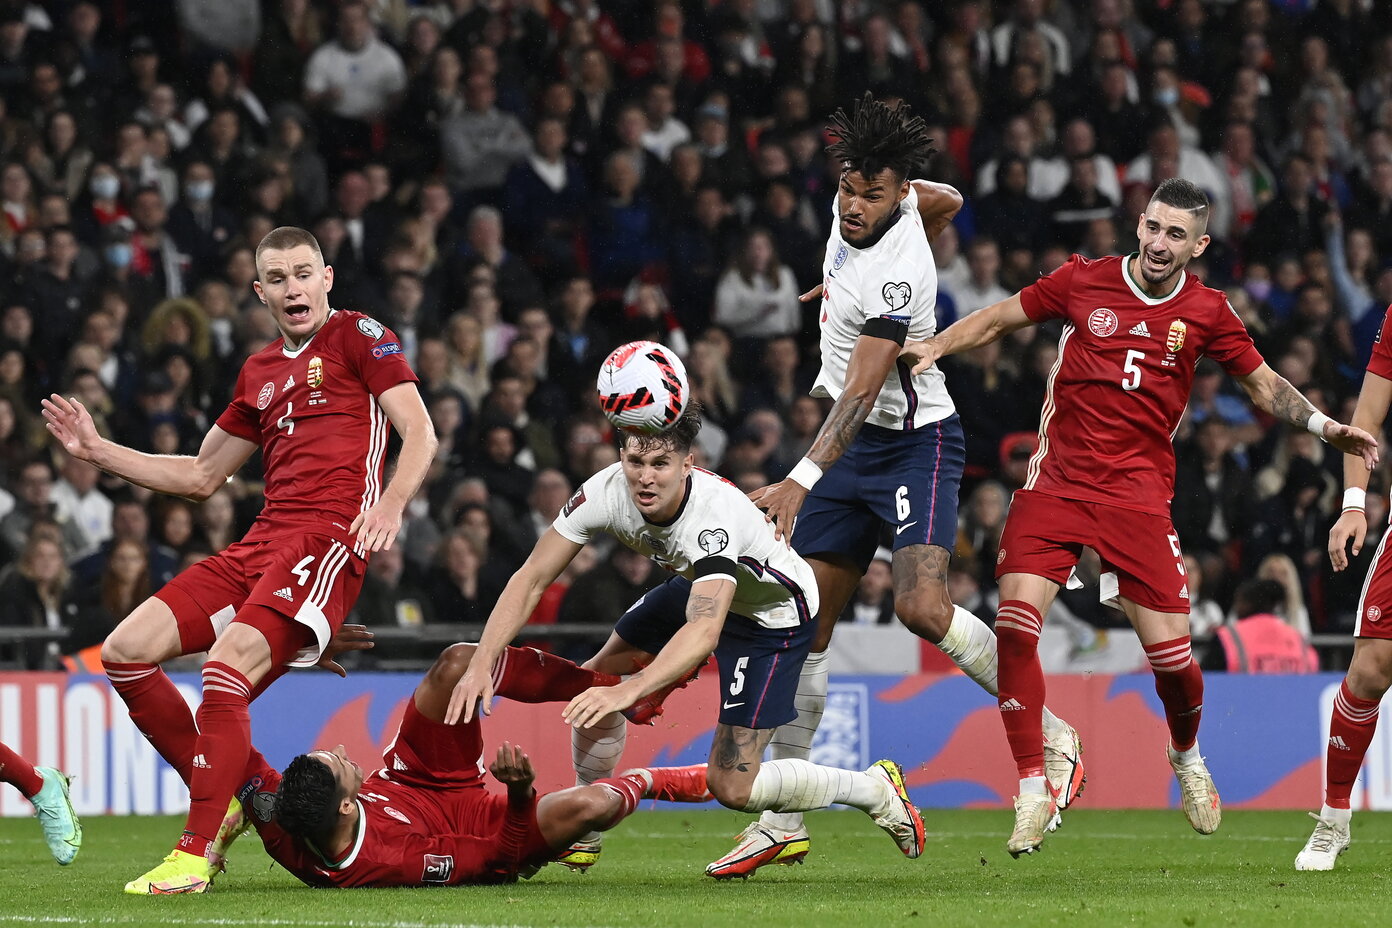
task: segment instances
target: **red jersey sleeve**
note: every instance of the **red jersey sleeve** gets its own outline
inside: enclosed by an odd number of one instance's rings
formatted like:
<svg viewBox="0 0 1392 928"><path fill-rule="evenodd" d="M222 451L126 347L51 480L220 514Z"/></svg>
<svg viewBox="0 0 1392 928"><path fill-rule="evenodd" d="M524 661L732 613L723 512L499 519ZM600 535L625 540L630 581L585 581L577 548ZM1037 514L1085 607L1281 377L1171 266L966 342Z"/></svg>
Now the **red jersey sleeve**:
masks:
<svg viewBox="0 0 1392 928"><path fill-rule="evenodd" d="M372 395L377 396L400 383L419 381L405 358L399 338L394 332L369 317L363 316L358 319L353 331L345 333L346 361L355 369Z"/></svg>
<svg viewBox="0 0 1392 928"><path fill-rule="evenodd" d="M1264 363L1264 359L1255 346L1241 319L1226 298L1221 297L1222 303L1217 310L1211 338L1203 353L1214 359L1233 377L1242 377L1251 373Z"/></svg>
<svg viewBox="0 0 1392 928"><path fill-rule="evenodd" d="M217 420L215 424L229 434L260 445L261 440L259 412L247 400L247 393L245 381L245 366L238 375L233 395L227 407Z"/></svg>
<svg viewBox="0 0 1392 928"><path fill-rule="evenodd" d="M1367 371L1392 381L1392 306L1389 306L1378 334L1375 339Z"/></svg>
<svg viewBox="0 0 1392 928"><path fill-rule="evenodd" d="M1081 263L1086 265L1086 260L1075 254L1059 268L1020 291L1019 298L1026 314L1033 322L1040 323L1053 319L1066 318L1069 295L1072 287L1074 273Z"/></svg>

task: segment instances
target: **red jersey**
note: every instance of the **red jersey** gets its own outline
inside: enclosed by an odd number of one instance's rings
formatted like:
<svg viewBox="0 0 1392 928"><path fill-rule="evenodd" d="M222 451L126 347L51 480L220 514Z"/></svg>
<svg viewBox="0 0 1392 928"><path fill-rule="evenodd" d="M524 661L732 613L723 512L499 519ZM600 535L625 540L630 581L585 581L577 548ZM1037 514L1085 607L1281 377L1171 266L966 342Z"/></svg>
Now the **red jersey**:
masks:
<svg viewBox="0 0 1392 928"><path fill-rule="evenodd" d="M504 795L487 792L480 783L476 789L440 791L394 780L385 768L365 778L357 799L359 814L355 838L339 860L331 859L307 841L289 835L273 820L274 797L282 776L267 765L239 793L270 857L309 886L349 888L494 883L515 881L519 867L535 856L528 853L530 833L535 830L535 800L526 805L512 805Z"/></svg>
<svg viewBox="0 0 1392 928"><path fill-rule="evenodd" d="M1049 376L1039 431L1039 449L1030 461L1025 488L1064 498L1089 501L1160 515L1169 516L1175 469L1172 439L1187 404L1196 365L1202 356L1210 356L1235 378L1250 374L1264 361L1224 294L1180 271L1178 284L1168 297L1150 298L1130 276L1127 257L1109 257L1091 260L1076 255L1057 270L1019 293L1024 311L1035 323L1060 318L1066 323L1058 346L1058 359Z"/></svg>
<svg viewBox="0 0 1392 928"><path fill-rule="evenodd" d="M1392 306L1389 306L1385 314L1383 323L1375 339L1370 359L1366 371L1392 381Z"/></svg>
<svg viewBox="0 0 1392 928"><path fill-rule="evenodd" d="M231 403L215 423L225 431L262 447L266 505L244 540L262 541L293 534L312 533L332 536L365 556L348 530L356 516L376 503L381 494L390 422L375 398L398 383L417 381L394 334L376 321L358 312L335 310L312 337L293 352L279 339L246 360L241 369Z"/></svg>

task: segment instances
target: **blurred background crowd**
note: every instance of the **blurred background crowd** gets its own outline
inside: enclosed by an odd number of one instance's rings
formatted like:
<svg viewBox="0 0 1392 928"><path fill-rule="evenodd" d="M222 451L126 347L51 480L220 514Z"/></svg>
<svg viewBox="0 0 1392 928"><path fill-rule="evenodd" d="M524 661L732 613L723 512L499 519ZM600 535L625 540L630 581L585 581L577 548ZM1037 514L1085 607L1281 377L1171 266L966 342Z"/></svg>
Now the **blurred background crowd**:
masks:
<svg viewBox="0 0 1392 928"><path fill-rule="evenodd" d="M822 156L826 115L868 90L926 115L939 151L924 174L962 189L967 205L936 243L940 327L1008 295L1069 257L1128 253L1145 200L1163 178L1186 176L1212 197L1211 248L1190 270L1227 293L1270 363L1329 414L1347 421L1392 289L1392 4L1361 0L366 0L182 0L170 5L88 0L2 0L0 25L0 627L69 627L68 638L0 646L8 666L48 667L91 646L173 572L238 538L261 505L255 462L204 506L149 496L53 449L37 412L51 390L80 397L109 437L147 451L190 454L224 405L242 360L277 337L276 324L252 292L254 244L281 223L311 228L336 272L331 304L372 314L398 332L441 438L439 456L393 550L373 557L356 618L385 630L484 620L502 586L578 484L617 456L591 391L599 361L624 340L658 339L680 352L708 415L696 458L748 490L782 478L811 444L826 407L806 394L818 364L816 305L796 298L817 283L838 168ZM1317 636L1349 632L1365 569L1387 523L1386 479L1377 473L1368 500L1370 539L1348 573L1330 574L1323 548L1341 488L1339 454L1255 414L1219 369L1203 365L1180 433L1174 521L1189 559L1197 636L1225 621L1241 581L1264 578L1268 607ZM990 618L996 548L1012 490L1021 484L1059 332L1044 327L943 363L969 437L953 597ZM584 657L594 644L558 634L567 623L608 623L663 576L654 564L621 548L586 552L547 595L533 620L557 625L553 647ZM887 561L877 558L842 621L875 625L893 621ZM1092 630L1125 624L1088 590L1061 599L1085 651ZM380 658L418 658L407 634Z"/></svg>

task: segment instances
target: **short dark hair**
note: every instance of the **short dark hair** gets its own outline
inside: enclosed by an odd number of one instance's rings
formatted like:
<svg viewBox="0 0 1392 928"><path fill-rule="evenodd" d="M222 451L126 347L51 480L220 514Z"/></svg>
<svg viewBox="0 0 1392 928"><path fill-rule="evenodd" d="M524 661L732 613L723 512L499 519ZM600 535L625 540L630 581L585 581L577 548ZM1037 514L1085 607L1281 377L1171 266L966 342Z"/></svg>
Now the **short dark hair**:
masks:
<svg viewBox="0 0 1392 928"><path fill-rule="evenodd" d="M1210 203L1209 198L1203 190L1191 182L1182 178L1171 178L1161 182L1150 198L1151 203L1157 202L1194 213L1201 224L1201 232L1206 229L1209 217Z"/></svg>
<svg viewBox="0 0 1392 928"><path fill-rule="evenodd" d="M307 755L300 755L293 759L282 775L282 780L276 794L276 819L281 828L294 837L317 839L329 834L337 822L341 790L330 768L322 761Z"/></svg>
<svg viewBox="0 0 1392 928"><path fill-rule="evenodd" d="M826 147L827 155L841 164L845 170L858 172L868 180L887 168L900 180L906 179L915 168L922 166L935 151L923 117L913 115L909 104L900 104L897 109L877 100L867 91L849 116L843 108L834 112L827 133L836 140Z"/></svg>
<svg viewBox="0 0 1392 928"><path fill-rule="evenodd" d="M285 250L303 245L308 245L321 262L323 261L322 251L318 242L314 235L306 229L292 226L281 226L274 229L265 236L255 249L254 258L259 274L261 265L261 255L268 250Z"/></svg>
<svg viewBox="0 0 1392 928"><path fill-rule="evenodd" d="M683 455L689 453L702 426L703 407L699 400L692 398L684 412L672 427L662 432L654 434L623 431L619 433L619 451L632 450L640 454L646 453L665 447Z"/></svg>

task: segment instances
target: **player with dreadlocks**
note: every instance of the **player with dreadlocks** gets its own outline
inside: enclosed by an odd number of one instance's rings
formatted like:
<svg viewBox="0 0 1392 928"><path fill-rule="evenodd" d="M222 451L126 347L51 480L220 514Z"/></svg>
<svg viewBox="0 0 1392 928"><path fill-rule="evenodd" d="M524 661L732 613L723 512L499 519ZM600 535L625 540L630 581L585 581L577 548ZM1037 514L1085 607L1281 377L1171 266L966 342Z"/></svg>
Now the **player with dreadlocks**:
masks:
<svg viewBox="0 0 1392 928"><path fill-rule="evenodd" d="M799 680L796 720L779 728L772 741L774 758L807 758L827 695L826 652L835 622L866 570L882 537L892 531L895 609L904 626L942 649L968 676L995 695L998 652L994 633L973 614L951 602L946 585L949 559L956 540L958 491L965 458L963 431L940 370L933 366L916 378L898 357L906 339L926 339L935 332L936 268L929 244L961 208L962 197L953 187L911 177L934 153L924 120L904 105L892 107L866 94L850 114L840 109L830 118L828 155L842 165L832 227L825 249L823 283L802 299L821 297L821 369L811 393L835 401L810 450L783 481L750 494L779 532L813 568L821 600L818 628ZM713 877L747 876L763 864L800 862L811 847L801 814L766 813L742 833L734 850L706 868ZM1045 710L1043 727L1047 772L1063 808L1081 789L1083 776L1077 732ZM651 594L635 608L681 615L680 608Z"/></svg>

